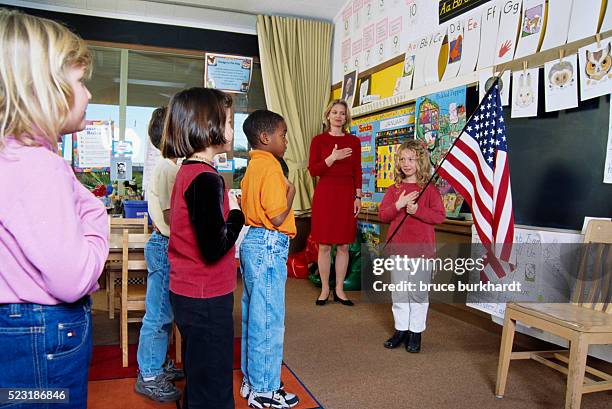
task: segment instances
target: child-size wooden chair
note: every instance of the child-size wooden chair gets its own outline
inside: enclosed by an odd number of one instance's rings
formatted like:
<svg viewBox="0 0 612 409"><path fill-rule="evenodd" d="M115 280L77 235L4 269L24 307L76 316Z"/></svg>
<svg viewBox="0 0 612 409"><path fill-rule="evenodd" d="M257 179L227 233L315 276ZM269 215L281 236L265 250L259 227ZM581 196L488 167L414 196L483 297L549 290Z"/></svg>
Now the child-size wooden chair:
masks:
<svg viewBox="0 0 612 409"><path fill-rule="evenodd" d="M598 220L591 220L587 228L584 241L586 245L582 253L576 284L572 296L572 303L556 304L532 303L533 304L508 303L506 307L497 374L496 395L499 399L504 395L510 360L517 359L532 359L567 375L565 409L579 409L583 393L612 390L612 375L595 369L586 365L588 348L592 344L612 344L612 252L610 248L612 241L612 221ZM513 339L517 321L533 328L538 328L568 340L570 345L569 350L522 352L512 352ZM585 376L585 371L592 376Z"/></svg>

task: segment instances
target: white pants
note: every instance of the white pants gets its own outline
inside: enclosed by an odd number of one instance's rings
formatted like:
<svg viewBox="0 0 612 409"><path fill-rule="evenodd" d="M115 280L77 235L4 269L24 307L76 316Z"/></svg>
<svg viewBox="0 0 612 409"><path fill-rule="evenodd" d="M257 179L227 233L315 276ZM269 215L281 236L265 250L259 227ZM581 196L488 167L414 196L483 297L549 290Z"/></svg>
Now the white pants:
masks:
<svg viewBox="0 0 612 409"><path fill-rule="evenodd" d="M410 330L408 331L419 333L424 331L426 327L426 319L429 305L427 293L419 292L392 292L392 298L393 302L392 309L394 320L396 330L403 331ZM412 276L409 272L404 270L400 271L396 270L391 270L391 277L392 283L399 283L403 281L413 282L418 286L420 281L429 282L431 278L431 271L426 269L422 269Z"/></svg>

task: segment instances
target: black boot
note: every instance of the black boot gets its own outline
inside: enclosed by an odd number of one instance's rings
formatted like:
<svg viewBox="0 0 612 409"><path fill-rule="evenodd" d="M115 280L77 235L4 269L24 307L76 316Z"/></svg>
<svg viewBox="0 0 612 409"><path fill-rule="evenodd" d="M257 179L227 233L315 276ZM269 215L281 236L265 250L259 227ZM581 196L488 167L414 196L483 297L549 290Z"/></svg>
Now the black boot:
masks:
<svg viewBox="0 0 612 409"><path fill-rule="evenodd" d="M405 347L407 352L413 353L417 353L420 352L421 346L421 333L416 333L410 332L409 336L406 340Z"/></svg>
<svg viewBox="0 0 612 409"><path fill-rule="evenodd" d="M411 333L408 331L402 331L396 330L393 336L384 342L384 347L389 349L393 349L397 347L403 343L408 337Z"/></svg>

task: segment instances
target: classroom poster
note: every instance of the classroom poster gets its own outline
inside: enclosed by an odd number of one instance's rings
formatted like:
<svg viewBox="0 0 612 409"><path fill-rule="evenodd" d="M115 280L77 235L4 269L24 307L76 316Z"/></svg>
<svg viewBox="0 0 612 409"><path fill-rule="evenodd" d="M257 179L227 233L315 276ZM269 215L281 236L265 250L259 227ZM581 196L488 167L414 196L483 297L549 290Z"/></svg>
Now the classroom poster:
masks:
<svg viewBox="0 0 612 409"><path fill-rule="evenodd" d="M547 62L544 67L545 101L546 112L555 111L578 107L577 86L577 58L575 54L566 57L562 60Z"/></svg>
<svg viewBox="0 0 612 409"><path fill-rule="evenodd" d="M352 120L351 133L357 136L361 141L362 169L362 188L363 194L362 205L366 211L376 213L386 189L393 181L394 154L400 144L408 138L414 138L415 106L412 104L405 107L377 114L364 116Z"/></svg>
<svg viewBox="0 0 612 409"><path fill-rule="evenodd" d="M210 53L206 53L205 62L205 86L208 88L213 88L228 92L239 93L244 93L248 92L251 80L252 72L253 58L238 56Z"/></svg>
<svg viewBox="0 0 612 409"><path fill-rule="evenodd" d="M517 59L533 54L537 51L538 46L543 33L543 26L545 15L545 10L546 4L545 0L524 0L523 5L522 18L519 30L518 42L514 58Z"/></svg>
<svg viewBox="0 0 612 409"><path fill-rule="evenodd" d="M440 54L444 39L446 35L446 29L442 31L435 32L432 37L432 41L427 51L425 66L425 71L424 75L425 79L425 84L430 85L438 83L440 79L439 74L439 65L438 63Z"/></svg>
<svg viewBox="0 0 612 409"><path fill-rule="evenodd" d="M460 134L466 123L466 87L462 86L453 89L432 94L417 99L415 112L416 116L415 139L423 142L429 151L432 168L436 169L451 147L455 140ZM436 185L442 196L447 216L457 217L464 199L444 180L438 177Z"/></svg>
<svg viewBox="0 0 612 409"><path fill-rule="evenodd" d="M461 55L461 64L458 76L471 73L475 70L478 60L481 37L481 27L482 11L468 13L463 22L463 35L464 33Z"/></svg>
<svg viewBox="0 0 612 409"><path fill-rule="evenodd" d="M580 88L582 101L608 94L612 91L612 52L610 39L606 39L586 46L579 49L580 77Z"/></svg>
<svg viewBox="0 0 612 409"><path fill-rule="evenodd" d="M448 56L445 69L444 71L443 80L457 77L462 63L462 59L464 38L464 21L458 19L457 21L450 23L447 30L448 42Z"/></svg>
<svg viewBox="0 0 612 409"><path fill-rule="evenodd" d="M543 42L540 51L543 51L557 47L565 44L567 40L567 35L569 28L572 6L572 0L548 0L548 9L546 29Z"/></svg>
<svg viewBox="0 0 612 409"><path fill-rule="evenodd" d="M358 104L359 106L364 104L368 102L370 102L366 97L370 95L371 91L371 75L368 75L368 76L361 79L359 86L359 93Z"/></svg>
<svg viewBox="0 0 612 409"><path fill-rule="evenodd" d="M498 33L497 38L497 43L495 51L495 65L503 64L512 60L513 59L516 46L517 29L521 15L521 8L522 0L507 0L501 9L501 13Z"/></svg>
<svg viewBox="0 0 612 409"><path fill-rule="evenodd" d="M539 68L530 69L517 71L512 73L512 101L511 118L533 117L537 116L538 108L538 92Z"/></svg>
<svg viewBox="0 0 612 409"><path fill-rule="evenodd" d="M357 70L354 70L344 75L344 79L343 79L341 95L342 95L341 99L347 102L348 106L351 107L353 106L354 97L356 88L357 76L358 73Z"/></svg>
<svg viewBox="0 0 612 409"><path fill-rule="evenodd" d="M497 43L492 39L497 39L500 22L501 9L503 4L499 0L491 2L488 6L483 9L481 33L481 39L486 39L486 41L480 41L480 45L478 58L477 69L479 70L490 67L494 64Z"/></svg>
<svg viewBox="0 0 612 409"><path fill-rule="evenodd" d="M111 181L121 181L132 180L132 162L130 158L124 157L113 157L110 162L110 177Z"/></svg>
<svg viewBox="0 0 612 409"><path fill-rule="evenodd" d="M602 0L574 0L573 2L567 39L568 43L582 39L596 34L599 22Z"/></svg>
<svg viewBox="0 0 612 409"><path fill-rule="evenodd" d="M110 166L113 129L113 121L108 121L86 120L86 128L82 131L73 134L73 167L76 172L103 171L108 171Z"/></svg>
<svg viewBox="0 0 612 409"><path fill-rule="evenodd" d="M479 101L483 99L486 93L494 82L495 78L493 74L492 70L488 70L480 73L479 84ZM502 106L509 106L510 86L510 71L504 71L501 77L499 82L500 86L500 95L502 103Z"/></svg>

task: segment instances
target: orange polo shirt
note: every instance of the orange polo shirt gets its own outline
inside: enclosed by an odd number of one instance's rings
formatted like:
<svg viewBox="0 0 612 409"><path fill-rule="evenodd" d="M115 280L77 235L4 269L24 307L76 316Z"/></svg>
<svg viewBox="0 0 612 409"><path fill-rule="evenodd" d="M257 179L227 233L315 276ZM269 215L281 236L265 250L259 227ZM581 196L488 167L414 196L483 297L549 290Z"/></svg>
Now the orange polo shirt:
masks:
<svg viewBox="0 0 612 409"><path fill-rule="evenodd" d="M271 153L261 150L253 150L249 152L250 160L245 174L241 182L242 198L242 208L245 218L245 225L264 228L281 232L292 238L296 236L296 228L293 210L291 210L281 225L277 227L269 220L281 214L287 209L287 188L280 163Z"/></svg>

